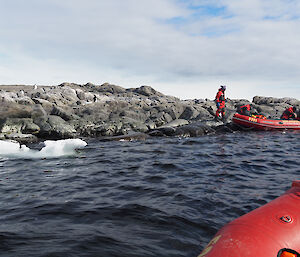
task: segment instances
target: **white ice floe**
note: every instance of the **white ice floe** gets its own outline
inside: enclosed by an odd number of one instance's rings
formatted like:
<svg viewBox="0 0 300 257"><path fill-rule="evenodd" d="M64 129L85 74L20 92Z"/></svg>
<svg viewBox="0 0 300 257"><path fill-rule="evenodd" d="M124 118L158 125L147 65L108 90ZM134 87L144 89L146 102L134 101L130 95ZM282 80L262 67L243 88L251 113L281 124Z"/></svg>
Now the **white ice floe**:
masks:
<svg viewBox="0 0 300 257"><path fill-rule="evenodd" d="M11 141L0 141L0 157L19 158L31 158L29 159L38 158L55 158L65 156L71 156L76 154L75 149L84 148L87 144L86 142L80 139L68 139L55 141L48 140L44 142L45 146L41 150L37 150L31 149L24 145L20 145L19 143Z"/></svg>

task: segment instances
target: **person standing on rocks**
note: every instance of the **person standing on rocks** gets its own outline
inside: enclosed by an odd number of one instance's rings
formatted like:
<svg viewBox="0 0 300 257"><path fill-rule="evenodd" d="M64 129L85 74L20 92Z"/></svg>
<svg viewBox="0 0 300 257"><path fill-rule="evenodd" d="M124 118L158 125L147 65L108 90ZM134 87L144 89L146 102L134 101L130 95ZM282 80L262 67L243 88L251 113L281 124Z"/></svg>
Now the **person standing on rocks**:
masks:
<svg viewBox="0 0 300 257"><path fill-rule="evenodd" d="M225 85L221 85L217 93L215 100L217 108L216 114L215 118L218 119L220 114L221 114L223 120L225 117L225 93L226 87Z"/></svg>

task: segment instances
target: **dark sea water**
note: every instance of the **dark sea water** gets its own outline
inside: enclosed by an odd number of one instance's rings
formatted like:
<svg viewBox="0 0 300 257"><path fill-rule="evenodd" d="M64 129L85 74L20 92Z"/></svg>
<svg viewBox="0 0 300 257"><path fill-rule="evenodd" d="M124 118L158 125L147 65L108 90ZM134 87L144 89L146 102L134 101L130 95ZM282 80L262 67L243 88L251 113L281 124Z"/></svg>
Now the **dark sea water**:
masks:
<svg viewBox="0 0 300 257"><path fill-rule="evenodd" d="M134 257L153 256L197 256L218 230L228 222L274 199L290 187L292 181L300 178L300 132L255 132L243 133L239 133L189 138L155 138L144 141L122 142L102 142L95 140L88 141L88 146L80 150L76 156L51 159L24 159L0 158L0 256L60 257L127 256Z"/></svg>

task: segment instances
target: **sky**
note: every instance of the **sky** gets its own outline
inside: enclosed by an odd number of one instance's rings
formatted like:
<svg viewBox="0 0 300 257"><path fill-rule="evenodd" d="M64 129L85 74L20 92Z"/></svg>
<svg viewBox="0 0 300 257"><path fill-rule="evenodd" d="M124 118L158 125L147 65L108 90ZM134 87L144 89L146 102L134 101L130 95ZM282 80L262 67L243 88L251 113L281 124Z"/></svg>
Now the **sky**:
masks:
<svg viewBox="0 0 300 257"><path fill-rule="evenodd" d="M251 99L255 96L290 97L300 99L300 1L294 0L110 0L0 0L0 84L57 85L63 82L72 82L82 84L89 82L99 85L106 82L127 88L148 85L165 94L185 99L214 99L220 85L227 85L226 96L232 99Z"/></svg>

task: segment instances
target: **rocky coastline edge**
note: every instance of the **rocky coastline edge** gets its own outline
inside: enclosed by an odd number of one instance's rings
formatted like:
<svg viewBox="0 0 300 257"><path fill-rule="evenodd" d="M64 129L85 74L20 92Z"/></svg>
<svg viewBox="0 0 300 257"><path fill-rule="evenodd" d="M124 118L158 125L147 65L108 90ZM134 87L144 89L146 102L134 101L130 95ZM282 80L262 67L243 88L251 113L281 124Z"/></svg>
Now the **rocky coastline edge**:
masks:
<svg viewBox="0 0 300 257"><path fill-rule="evenodd" d="M0 85L0 139L5 140L9 139L24 143L32 143L48 139L54 140L72 138L98 138L102 140L121 140L144 139L155 136L165 136L192 137L218 133L233 132L241 129L230 122L238 105L251 104L254 111L277 120L284 110L292 105L300 109L300 101L293 98L279 98L259 96L254 96L252 102L245 99L233 99L227 98L226 107L226 116L223 121L214 119L216 108L214 100L204 99L196 99L182 100L176 97L165 95L149 86L142 86L135 88L124 88L120 86L107 83L100 85L89 83L83 85L72 83L64 83L54 86Z"/></svg>

